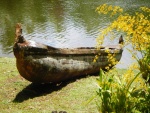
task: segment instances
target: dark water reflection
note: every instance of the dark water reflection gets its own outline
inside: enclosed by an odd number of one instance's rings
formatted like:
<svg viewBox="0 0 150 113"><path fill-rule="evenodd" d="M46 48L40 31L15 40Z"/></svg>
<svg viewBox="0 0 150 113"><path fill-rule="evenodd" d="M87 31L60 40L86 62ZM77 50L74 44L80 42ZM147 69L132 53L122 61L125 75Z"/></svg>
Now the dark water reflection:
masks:
<svg viewBox="0 0 150 113"><path fill-rule="evenodd" d="M14 28L15 24L19 22L23 24L23 33L26 39L32 40L40 42L56 47L76 47L87 46L85 47L95 46L96 41L95 38L99 35L99 30L103 28L108 25L111 20L105 17L100 16L95 12L95 8L100 5L105 3L113 5L117 5L123 7L127 12L131 13L137 10L141 6L150 6L149 0L125 0L127 1L121 0L18 0L0 0L0 57L13 57L12 51L12 47L14 42ZM119 37L120 34L116 36ZM110 43L115 43L114 41Z"/></svg>

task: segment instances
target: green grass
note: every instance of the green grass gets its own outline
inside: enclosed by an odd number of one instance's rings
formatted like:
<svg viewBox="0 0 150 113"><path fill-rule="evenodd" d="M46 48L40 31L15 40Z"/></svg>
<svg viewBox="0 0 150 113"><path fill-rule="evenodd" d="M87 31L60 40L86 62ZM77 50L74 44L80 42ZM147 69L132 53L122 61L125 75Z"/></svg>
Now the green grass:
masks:
<svg viewBox="0 0 150 113"><path fill-rule="evenodd" d="M68 113L96 113L98 112L97 107L94 100L88 104L86 106L85 103L94 95L95 95L97 89L96 82L95 83L97 77L99 76L89 76L70 81L55 85L53 84L40 84L42 85L32 83L27 81L19 75L18 71L17 71L14 58L0 58L0 87L0 112L5 113L50 113L53 111L65 111Z"/></svg>

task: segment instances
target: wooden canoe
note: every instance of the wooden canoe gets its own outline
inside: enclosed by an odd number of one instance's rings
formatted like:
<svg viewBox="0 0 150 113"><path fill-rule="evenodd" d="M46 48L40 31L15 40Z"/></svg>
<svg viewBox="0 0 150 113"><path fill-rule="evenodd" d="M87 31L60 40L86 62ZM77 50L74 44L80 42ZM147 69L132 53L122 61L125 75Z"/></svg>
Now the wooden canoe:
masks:
<svg viewBox="0 0 150 113"><path fill-rule="evenodd" d="M16 58L16 65L20 75L29 81L37 83L51 83L49 82L55 83L60 82L87 74L87 75L99 72L100 68L104 69L104 68L110 64L107 57L108 53L106 52L106 48L108 49L110 54L115 54L115 58L118 62L121 58L122 54L122 47L118 44L119 45L109 46L103 47L99 50L93 47L89 47L71 48L73 49L65 48L56 48L43 44L32 41L27 41L22 35L22 29L20 24L16 24L16 38L15 43L13 48L14 54ZM100 54L98 60L94 63L93 60L97 54Z"/></svg>

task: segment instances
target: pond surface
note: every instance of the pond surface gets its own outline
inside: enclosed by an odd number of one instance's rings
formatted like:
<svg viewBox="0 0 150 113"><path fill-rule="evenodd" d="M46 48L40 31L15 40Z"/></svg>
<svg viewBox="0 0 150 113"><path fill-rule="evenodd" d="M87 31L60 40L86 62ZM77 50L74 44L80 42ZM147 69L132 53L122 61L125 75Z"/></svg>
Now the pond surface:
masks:
<svg viewBox="0 0 150 113"><path fill-rule="evenodd" d="M23 34L26 39L44 43L56 47L93 47L96 43L96 39L99 34L99 30L104 28L112 21L105 17L98 15L95 11L96 7L104 3L108 4L121 6L127 12L131 13L137 10L141 6L145 6L149 7L150 5L149 0L125 0L127 1L121 0L18 0L0 0L0 57L14 57L12 52L12 48L14 43L15 33L15 23L22 23L23 29ZM124 58L128 58L129 55L126 52ZM117 42L108 42L113 44ZM119 33L116 37L120 37Z"/></svg>

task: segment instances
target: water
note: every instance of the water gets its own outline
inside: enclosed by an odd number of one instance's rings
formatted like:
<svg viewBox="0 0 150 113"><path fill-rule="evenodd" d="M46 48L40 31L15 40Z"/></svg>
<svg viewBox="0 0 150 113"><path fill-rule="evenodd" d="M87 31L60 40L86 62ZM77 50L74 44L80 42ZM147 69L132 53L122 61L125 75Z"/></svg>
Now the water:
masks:
<svg viewBox="0 0 150 113"><path fill-rule="evenodd" d="M96 42L96 37L100 34L99 30L104 28L112 21L105 17L98 15L95 11L96 7L100 5L105 3L113 5L118 5L125 9L125 11L131 13L137 10L141 6L145 6L149 7L150 5L149 0L125 0L127 1L121 0L18 0L0 0L0 57L14 57L12 52L12 48L14 43L15 33L15 24L19 22L23 24L23 34L26 39L44 43L56 47L70 47L68 48L77 47L91 47L95 46ZM124 58L128 58L127 53L124 53ZM113 44L116 42L108 42ZM119 33L116 37L119 37Z"/></svg>

